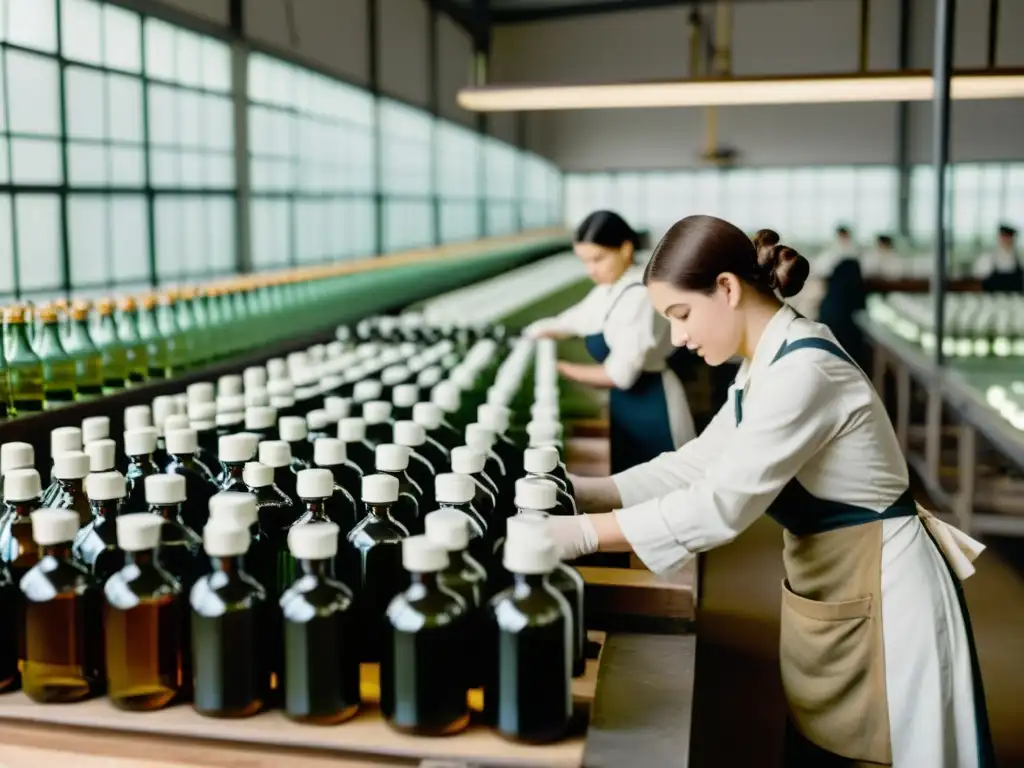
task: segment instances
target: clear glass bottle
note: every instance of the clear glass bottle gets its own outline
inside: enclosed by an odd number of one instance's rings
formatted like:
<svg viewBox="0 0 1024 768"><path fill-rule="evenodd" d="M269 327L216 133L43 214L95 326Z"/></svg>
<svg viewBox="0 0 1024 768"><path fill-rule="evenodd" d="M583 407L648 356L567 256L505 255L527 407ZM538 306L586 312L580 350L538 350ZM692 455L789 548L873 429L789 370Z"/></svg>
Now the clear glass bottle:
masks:
<svg viewBox="0 0 1024 768"><path fill-rule="evenodd" d="M5 494L4 487L4 477L8 472L18 469L34 469L35 455L32 445L22 442L0 443L0 505ZM4 517L4 507L0 506L0 527Z"/></svg>
<svg viewBox="0 0 1024 768"><path fill-rule="evenodd" d="M170 290L159 295L156 313L157 329L164 342L166 349L166 377L171 378L180 374L186 369L188 350L186 341L178 325L175 306L176 302L176 294Z"/></svg>
<svg viewBox="0 0 1024 768"><path fill-rule="evenodd" d="M116 521L118 545L125 554L125 563L105 582L104 631L109 699L119 708L132 711L151 711L163 708L187 696L190 685L189 654L188 605L180 583L162 566L158 552L161 538L162 519L147 512L121 515Z"/></svg>
<svg viewBox="0 0 1024 768"><path fill-rule="evenodd" d="M82 432L79 427L58 427L50 431L50 456L53 461L51 465L49 482L42 495L42 506L53 506L52 502L59 489L59 483L54 472L55 457L65 452L79 452L83 450L83 441Z"/></svg>
<svg viewBox="0 0 1024 768"><path fill-rule="evenodd" d="M86 302L76 302L71 308L70 321L64 343L67 354L74 361L78 400L86 400L95 399L103 394L103 378L102 359L100 353L92 339L89 327L90 305Z"/></svg>
<svg viewBox="0 0 1024 768"><path fill-rule="evenodd" d="M284 680L284 704L287 717L298 721L322 724L336 724L351 718L360 708L360 630L352 590L335 577L335 564L339 543L339 527L332 523L311 523L291 528L288 538L291 556L297 564L297 576L280 597L284 626L285 657Z"/></svg>
<svg viewBox="0 0 1024 768"><path fill-rule="evenodd" d="M219 485L220 491L229 491L248 492L244 477L244 466L255 458L255 449L252 441L248 435L242 434L222 435L218 441L218 454L223 470Z"/></svg>
<svg viewBox="0 0 1024 768"><path fill-rule="evenodd" d="M0 562L6 564L13 580L17 584L27 571L38 562L39 552L32 535L31 512L40 507L41 486L38 472L32 468L7 470L4 479L4 510L0 520Z"/></svg>
<svg viewBox="0 0 1024 768"><path fill-rule="evenodd" d="M145 345L147 362L147 379L162 380L172 376L171 363L168 356L168 345L161 332L157 316L157 297L152 294L147 294L141 298L141 305L138 311L138 319L139 337Z"/></svg>
<svg viewBox="0 0 1024 768"><path fill-rule="evenodd" d="M157 431L152 426L126 430L123 437L125 453L129 459L125 475L127 490L126 513L147 511L149 506L146 495L146 477L161 474L161 470L153 460L157 442Z"/></svg>
<svg viewBox="0 0 1024 768"><path fill-rule="evenodd" d="M410 576L410 585L392 599L387 609L388 632L380 669L381 711L389 725L402 732L424 736L439 736L457 733L468 726L470 718L468 703L470 671L467 661L468 606L462 597L439 584L439 573L447 568L449 560L446 550L422 536L413 536L402 541L402 564Z"/></svg>
<svg viewBox="0 0 1024 768"><path fill-rule="evenodd" d="M126 492L124 476L115 471L90 473L86 482L86 490L90 499L93 519L85 526L80 529L73 542L72 553L78 563L85 567L94 580L101 585L114 573L122 567L124 560L123 552L117 547L116 519L123 507Z"/></svg>
<svg viewBox="0 0 1024 768"><path fill-rule="evenodd" d="M73 510L78 514L80 527L87 525L92 519L92 509L84 487L85 479L90 471L90 457L82 451L60 453L54 457L54 474L57 487L51 498L45 503L52 508Z"/></svg>
<svg viewBox="0 0 1024 768"><path fill-rule="evenodd" d="M129 385L135 386L147 382L149 375L149 360L148 347L140 332L138 306L134 298L130 296L122 297L118 305L119 311L117 322L117 334L122 343L125 352Z"/></svg>
<svg viewBox="0 0 1024 768"><path fill-rule="evenodd" d="M20 580L24 614L24 651L22 666L22 687L28 697L41 703L75 702L103 694L106 684L103 641L102 593L86 569L72 558L72 542L78 529L78 515L70 510L40 509L32 513L31 522L34 544L39 553L39 560Z"/></svg>
<svg viewBox="0 0 1024 768"><path fill-rule="evenodd" d="M6 308L4 315L7 333L6 344L6 354L10 391L10 416L19 416L43 411L45 399L43 366L33 349L29 336L25 308L18 306Z"/></svg>
<svg viewBox="0 0 1024 768"><path fill-rule="evenodd" d="M161 565L182 584L186 593L199 577L209 572L209 559L204 555L201 537L184 522L182 512L186 499L186 486L184 477L177 475L155 474L146 477L144 483L148 511L163 520L160 548Z"/></svg>
<svg viewBox="0 0 1024 768"><path fill-rule="evenodd" d="M116 321L114 315L114 302L109 299L102 299L95 304L99 319L93 338L100 352L103 372L103 394L113 394L124 389L128 382L128 366L126 348L118 336Z"/></svg>

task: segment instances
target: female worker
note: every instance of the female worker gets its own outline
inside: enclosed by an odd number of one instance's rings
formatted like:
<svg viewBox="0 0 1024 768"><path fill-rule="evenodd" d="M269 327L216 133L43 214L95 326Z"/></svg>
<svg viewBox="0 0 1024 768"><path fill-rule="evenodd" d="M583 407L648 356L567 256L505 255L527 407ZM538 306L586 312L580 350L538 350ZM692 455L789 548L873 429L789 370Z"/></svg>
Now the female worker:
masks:
<svg viewBox="0 0 1024 768"><path fill-rule="evenodd" d="M806 260L765 229L752 242L734 225L706 215L676 222L653 253L643 278L655 308L670 320L674 342L696 350L708 364L719 365L736 353L744 359L727 402L703 433L677 451L609 478L578 479L577 494L582 511L603 513L550 519L550 533L567 559L597 551L634 551L653 572L672 571L695 553L728 543L765 512L781 524L784 538L780 660L790 716L787 764L805 766L876 764L912 768L971 768L994 764L984 700L960 579L969 576L982 546L915 505L908 487L908 472L885 409L867 379L823 325L804 319L777 298L795 295L809 273Z"/></svg>
<svg viewBox="0 0 1024 768"><path fill-rule="evenodd" d="M596 211L585 218L575 232L574 249L596 285L581 302L554 317L540 320L524 329L529 337L562 338L572 336L583 337L596 364L559 363L559 371L566 379L610 390L611 471L619 472L678 447L695 436L694 426L681 381L668 366L667 359L674 353L667 323L655 313L643 284L643 269L632 264L639 235L618 215L609 211Z"/></svg>

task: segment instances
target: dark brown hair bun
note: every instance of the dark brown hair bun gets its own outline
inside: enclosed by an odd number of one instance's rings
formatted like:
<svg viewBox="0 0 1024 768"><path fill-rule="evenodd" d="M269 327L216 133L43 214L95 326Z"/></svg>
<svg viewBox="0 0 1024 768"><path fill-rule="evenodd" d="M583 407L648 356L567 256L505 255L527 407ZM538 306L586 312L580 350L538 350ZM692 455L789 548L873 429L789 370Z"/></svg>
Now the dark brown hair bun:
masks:
<svg viewBox="0 0 1024 768"><path fill-rule="evenodd" d="M809 261L793 249L780 243L780 237L774 230L762 229L755 234L753 241L757 254L757 264L773 290L777 290L782 297L787 298L799 293L809 275Z"/></svg>

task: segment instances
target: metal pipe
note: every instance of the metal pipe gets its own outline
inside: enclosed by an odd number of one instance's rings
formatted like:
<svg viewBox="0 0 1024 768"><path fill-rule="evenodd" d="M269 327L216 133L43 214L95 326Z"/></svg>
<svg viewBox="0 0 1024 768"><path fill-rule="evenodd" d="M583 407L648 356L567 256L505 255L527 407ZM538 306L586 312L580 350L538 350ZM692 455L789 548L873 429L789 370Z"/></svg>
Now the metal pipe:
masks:
<svg viewBox="0 0 1024 768"><path fill-rule="evenodd" d="M955 13L955 0L936 0L936 10L933 75L934 81L933 116L933 164L935 177L935 260L931 286L936 343L935 348L935 362L938 367L944 364L943 346L944 336L947 243L947 185L946 172L949 159L950 113L950 86L952 66Z"/></svg>

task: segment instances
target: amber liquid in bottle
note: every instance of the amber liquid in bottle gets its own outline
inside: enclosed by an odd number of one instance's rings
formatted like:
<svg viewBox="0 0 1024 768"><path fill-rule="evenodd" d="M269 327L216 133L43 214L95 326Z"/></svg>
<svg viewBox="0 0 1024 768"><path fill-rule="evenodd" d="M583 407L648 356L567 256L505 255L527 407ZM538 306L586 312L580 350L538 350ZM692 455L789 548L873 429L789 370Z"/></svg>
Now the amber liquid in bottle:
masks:
<svg viewBox="0 0 1024 768"><path fill-rule="evenodd" d="M149 711L162 708L187 695L190 684L187 650L189 641L188 624L189 611L181 586L160 564L152 550L126 553L125 567L111 576L104 586L105 597L104 618L108 696L118 708L135 711Z"/></svg>
<svg viewBox="0 0 1024 768"><path fill-rule="evenodd" d="M120 512L123 499L92 501L93 519L84 527L80 529L73 543L72 551L76 560L85 567L96 582L101 585L111 576L120 569L124 561L124 553L117 547L116 524L115 519Z"/></svg>
<svg viewBox="0 0 1024 768"><path fill-rule="evenodd" d="M24 502L6 502L3 507L3 512L0 516L0 563L6 564L14 584L19 585L21 578L39 561L39 548L33 539L30 513L39 507L38 500Z"/></svg>
<svg viewBox="0 0 1024 768"><path fill-rule="evenodd" d="M13 582L6 567L0 564L0 614L6 618L0 626L0 693L18 688L20 684L19 661L19 627L22 609L19 589Z"/></svg>
<svg viewBox="0 0 1024 768"><path fill-rule="evenodd" d="M22 578L21 587L24 598L25 654L22 666L22 687L26 694L35 701L49 703L78 701L102 694L105 689L102 608L102 594L84 567L72 561L69 542L61 545L41 547L40 562Z"/></svg>

